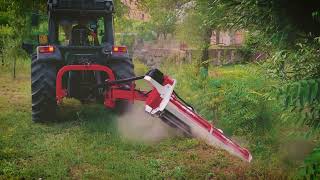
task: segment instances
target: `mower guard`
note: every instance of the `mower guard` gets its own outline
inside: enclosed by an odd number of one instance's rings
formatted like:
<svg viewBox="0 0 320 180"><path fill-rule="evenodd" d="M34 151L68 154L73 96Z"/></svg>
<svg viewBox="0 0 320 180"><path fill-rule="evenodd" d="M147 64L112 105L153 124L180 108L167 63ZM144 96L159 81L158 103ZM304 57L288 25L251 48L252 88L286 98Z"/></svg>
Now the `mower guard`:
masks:
<svg viewBox="0 0 320 180"><path fill-rule="evenodd" d="M107 73L109 77L105 84L106 88L104 104L107 108L115 108L115 101L121 99L134 102L134 100L145 101L145 111L151 115L156 116L169 125L179 129L189 136L197 138L202 140L208 144L225 150L234 155L248 162L252 161L252 156L248 150L242 147L223 134L222 130L218 129L195 112L191 106L190 106L173 91L176 84L176 80L162 74L159 70L155 69L150 71L144 76L136 77L128 79L119 80L115 80L115 77L111 69L105 66L97 65L69 65L71 66L66 66L59 70L57 77L57 84L56 88L57 98L57 102L61 104L63 97L67 96L67 91L62 88L62 78L63 74L69 71L77 71L81 70L86 71L102 71ZM145 79L150 84L153 89L149 92L145 92L135 89L135 80ZM132 82L130 89L122 89L121 84Z"/></svg>

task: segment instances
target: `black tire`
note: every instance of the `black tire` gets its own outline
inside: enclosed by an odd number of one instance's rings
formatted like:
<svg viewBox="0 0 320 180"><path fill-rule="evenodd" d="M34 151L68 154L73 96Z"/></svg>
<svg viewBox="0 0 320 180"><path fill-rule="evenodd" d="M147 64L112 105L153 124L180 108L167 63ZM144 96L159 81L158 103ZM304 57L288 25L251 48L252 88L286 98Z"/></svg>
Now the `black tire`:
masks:
<svg viewBox="0 0 320 180"><path fill-rule="evenodd" d="M125 59L114 61L109 64L109 67L112 69L116 76L116 79L122 79L135 77L134 69L134 65L131 58L125 58Z"/></svg>
<svg viewBox="0 0 320 180"><path fill-rule="evenodd" d="M126 58L126 59L115 61L109 64L110 69L111 68L115 75L117 80L122 79L130 78L135 77L134 69L134 65L131 58ZM121 115L129 111L132 107L132 103L127 101L128 100L119 100L116 102L116 106L114 110L117 114ZM128 84L128 88L131 83L130 83Z"/></svg>
<svg viewBox="0 0 320 180"><path fill-rule="evenodd" d="M37 56L33 54L32 59L31 71L32 101L32 120L35 122L46 122L54 120L56 113L57 108L56 97L56 77L57 69L55 64L41 62L37 60Z"/></svg>

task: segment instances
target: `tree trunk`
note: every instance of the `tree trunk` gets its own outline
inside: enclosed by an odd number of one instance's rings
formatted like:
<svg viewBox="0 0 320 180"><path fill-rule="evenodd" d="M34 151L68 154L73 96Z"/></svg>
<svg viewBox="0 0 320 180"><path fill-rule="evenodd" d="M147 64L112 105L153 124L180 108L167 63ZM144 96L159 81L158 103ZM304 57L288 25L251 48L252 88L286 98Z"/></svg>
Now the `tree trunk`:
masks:
<svg viewBox="0 0 320 180"><path fill-rule="evenodd" d="M3 52L1 48L0 52L1 64L3 67L5 65Z"/></svg>
<svg viewBox="0 0 320 180"><path fill-rule="evenodd" d="M16 57L14 57L13 68L13 78L16 79Z"/></svg>
<svg viewBox="0 0 320 180"><path fill-rule="evenodd" d="M208 70L209 64L208 62L209 58L209 50L211 42L212 31L210 27L209 29L206 30L203 38L203 44L201 48L201 60L200 67L204 68L204 69Z"/></svg>
<svg viewBox="0 0 320 180"><path fill-rule="evenodd" d="M164 32L163 34L164 38L165 41L167 38L167 33Z"/></svg>

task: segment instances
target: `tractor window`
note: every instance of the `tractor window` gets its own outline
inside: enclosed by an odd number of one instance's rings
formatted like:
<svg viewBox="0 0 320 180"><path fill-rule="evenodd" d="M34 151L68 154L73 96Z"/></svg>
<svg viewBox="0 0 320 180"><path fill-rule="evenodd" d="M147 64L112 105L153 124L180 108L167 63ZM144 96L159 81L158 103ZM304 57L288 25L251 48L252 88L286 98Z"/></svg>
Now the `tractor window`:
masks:
<svg viewBox="0 0 320 180"><path fill-rule="evenodd" d="M60 45L64 45L65 46L69 45L69 43L71 39L71 35L72 31L73 23L69 21L61 21L59 25L59 35L58 40L60 44Z"/></svg>
<svg viewBox="0 0 320 180"><path fill-rule="evenodd" d="M80 46L98 46L103 41L104 29L104 22L103 18L99 18L98 20L72 20L74 21L68 20L64 20L60 21L59 26L59 38L58 38L60 45L69 46L67 45Z"/></svg>
<svg viewBox="0 0 320 180"><path fill-rule="evenodd" d="M97 29L98 38L100 43L103 43L104 42L103 38L104 40L104 30L105 32L104 27L104 18L99 18L98 21L98 29L97 27L98 31Z"/></svg>

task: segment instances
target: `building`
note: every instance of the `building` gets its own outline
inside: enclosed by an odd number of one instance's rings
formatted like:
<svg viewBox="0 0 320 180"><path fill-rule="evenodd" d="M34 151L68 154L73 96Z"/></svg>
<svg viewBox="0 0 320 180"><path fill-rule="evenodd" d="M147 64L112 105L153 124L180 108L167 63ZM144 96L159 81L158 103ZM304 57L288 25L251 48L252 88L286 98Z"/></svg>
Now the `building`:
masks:
<svg viewBox="0 0 320 180"><path fill-rule="evenodd" d="M233 31L228 30L226 31L213 31L212 34L211 41L211 45L232 46L236 46L243 45L245 40L245 31L241 30Z"/></svg>

